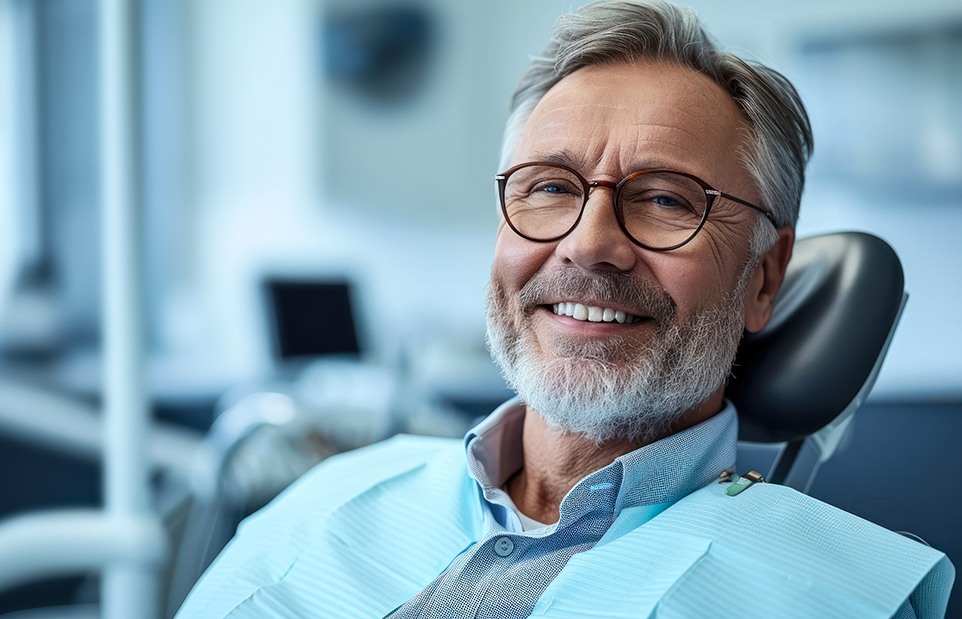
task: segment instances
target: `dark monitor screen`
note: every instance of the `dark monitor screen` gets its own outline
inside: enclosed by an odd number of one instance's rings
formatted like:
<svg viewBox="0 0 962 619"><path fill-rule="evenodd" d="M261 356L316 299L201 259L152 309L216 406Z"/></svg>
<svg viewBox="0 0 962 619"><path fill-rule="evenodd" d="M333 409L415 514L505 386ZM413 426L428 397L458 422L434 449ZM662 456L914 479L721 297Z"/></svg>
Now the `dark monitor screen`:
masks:
<svg viewBox="0 0 962 619"><path fill-rule="evenodd" d="M273 278L266 281L268 302L273 322L273 347L275 357L282 361L299 358L337 355L357 356L361 352L358 340L351 294L351 283L345 280L294 280Z"/></svg>

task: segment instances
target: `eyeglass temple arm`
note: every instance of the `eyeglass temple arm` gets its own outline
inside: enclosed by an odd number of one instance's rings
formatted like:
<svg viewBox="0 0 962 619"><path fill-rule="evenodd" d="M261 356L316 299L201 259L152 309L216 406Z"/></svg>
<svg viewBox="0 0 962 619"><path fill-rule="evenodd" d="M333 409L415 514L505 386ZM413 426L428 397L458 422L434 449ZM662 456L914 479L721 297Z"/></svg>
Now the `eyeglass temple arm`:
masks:
<svg viewBox="0 0 962 619"><path fill-rule="evenodd" d="M707 193L733 201L748 207L761 213L776 227L779 227L772 214L768 210L729 194L716 190L707 190Z"/></svg>

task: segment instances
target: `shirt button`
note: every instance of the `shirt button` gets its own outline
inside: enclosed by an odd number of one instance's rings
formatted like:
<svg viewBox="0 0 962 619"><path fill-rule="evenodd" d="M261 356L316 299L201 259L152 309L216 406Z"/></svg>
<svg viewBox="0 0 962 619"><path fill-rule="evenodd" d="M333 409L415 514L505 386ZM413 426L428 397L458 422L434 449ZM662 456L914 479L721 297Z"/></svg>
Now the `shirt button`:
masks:
<svg viewBox="0 0 962 619"><path fill-rule="evenodd" d="M501 557L508 557L513 551L515 546L512 540L507 537L501 537L494 543L494 550L497 555Z"/></svg>

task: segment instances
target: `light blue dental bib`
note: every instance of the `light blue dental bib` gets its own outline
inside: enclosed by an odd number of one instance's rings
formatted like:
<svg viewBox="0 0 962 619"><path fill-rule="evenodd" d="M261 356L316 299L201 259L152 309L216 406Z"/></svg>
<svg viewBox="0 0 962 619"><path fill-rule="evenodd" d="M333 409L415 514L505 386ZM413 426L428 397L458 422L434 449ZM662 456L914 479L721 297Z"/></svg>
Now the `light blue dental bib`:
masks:
<svg viewBox="0 0 962 619"><path fill-rule="evenodd" d="M573 556L533 609L532 617L891 617L910 595L920 617L938 617L944 613L955 570L943 554L785 487L759 483L734 497L724 495L726 485L712 484L673 504L625 509L594 549ZM177 618L383 617L422 590L459 554L484 535L483 516L474 482L466 474L462 441L398 436L390 441L330 459L301 479L270 506L250 519L189 597Z"/></svg>

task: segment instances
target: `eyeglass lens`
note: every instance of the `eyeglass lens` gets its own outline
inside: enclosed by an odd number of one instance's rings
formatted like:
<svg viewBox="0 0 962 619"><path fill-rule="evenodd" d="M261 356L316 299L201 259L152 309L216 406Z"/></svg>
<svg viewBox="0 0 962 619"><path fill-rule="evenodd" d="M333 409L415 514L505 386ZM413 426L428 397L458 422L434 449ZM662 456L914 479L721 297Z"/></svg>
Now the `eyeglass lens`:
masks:
<svg viewBox="0 0 962 619"><path fill-rule="evenodd" d="M625 231L638 242L653 248L668 248L687 241L699 227L709 204L705 189L692 179L675 172L638 172L622 182L618 197L617 213ZM517 169L505 180L504 199L505 213L512 226L523 235L534 240L552 240L564 235L576 224L587 198L585 182L569 170L548 165L533 165Z"/></svg>

